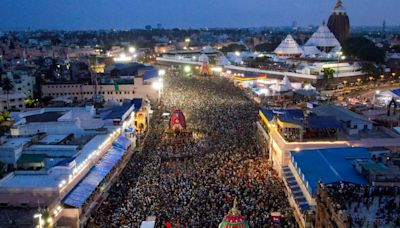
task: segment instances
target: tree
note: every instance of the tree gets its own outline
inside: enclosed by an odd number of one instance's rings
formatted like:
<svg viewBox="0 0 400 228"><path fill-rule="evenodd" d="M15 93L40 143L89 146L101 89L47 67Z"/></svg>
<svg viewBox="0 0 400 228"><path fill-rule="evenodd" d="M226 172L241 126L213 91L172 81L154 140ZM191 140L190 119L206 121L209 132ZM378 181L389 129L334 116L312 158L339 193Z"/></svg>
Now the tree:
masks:
<svg viewBox="0 0 400 228"><path fill-rule="evenodd" d="M362 37L350 37L343 43L342 48L345 55L360 59L360 60L369 61L373 62L380 63L384 62L385 55L385 51L382 49L378 47L370 40L366 38Z"/></svg>
<svg viewBox="0 0 400 228"><path fill-rule="evenodd" d="M391 47L391 49L393 52L400 53L400 45L393 45L395 46Z"/></svg>
<svg viewBox="0 0 400 228"><path fill-rule="evenodd" d="M6 97L7 109L9 109L9 96L10 90L11 92L14 86L11 80L7 77L3 79L2 82L1 86L3 90L6 94Z"/></svg>
<svg viewBox="0 0 400 228"><path fill-rule="evenodd" d="M25 101L25 103L26 107L31 108L36 107L37 105L37 100L31 98L27 98Z"/></svg>
<svg viewBox="0 0 400 228"><path fill-rule="evenodd" d="M244 45L238 44L231 44L227 46L226 46L221 49L221 51L225 53L230 52L234 52L239 51L239 52L247 50L247 49Z"/></svg>
<svg viewBox="0 0 400 228"><path fill-rule="evenodd" d="M263 43L255 46L255 50L259 52L273 52L280 43L281 42L275 42L271 43Z"/></svg>
<svg viewBox="0 0 400 228"><path fill-rule="evenodd" d="M362 65L361 71L366 74L373 77L373 78L378 79L381 74L383 73L382 68L376 66L372 63L366 63Z"/></svg>
<svg viewBox="0 0 400 228"><path fill-rule="evenodd" d="M324 68L323 71L325 79L332 79L334 77L335 71L334 69L330 68Z"/></svg>

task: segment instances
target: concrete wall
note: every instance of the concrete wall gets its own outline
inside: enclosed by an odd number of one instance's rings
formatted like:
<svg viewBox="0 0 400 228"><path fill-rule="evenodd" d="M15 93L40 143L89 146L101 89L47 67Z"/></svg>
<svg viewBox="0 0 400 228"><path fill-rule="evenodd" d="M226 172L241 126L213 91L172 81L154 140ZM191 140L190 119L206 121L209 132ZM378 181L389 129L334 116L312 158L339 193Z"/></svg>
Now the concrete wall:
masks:
<svg viewBox="0 0 400 228"><path fill-rule="evenodd" d="M130 100L134 98L146 98L152 100L156 100L158 96L158 92L152 87L151 83L145 84L142 78L135 78L133 84L119 84L119 90L115 91L115 85L97 85L97 94L102 96L105 101L113 99L120 101L126 99ZM47 85L42 85L42 96L49 96L54 97L65 96L69 96L73 98L78 101L89 100L93 98L95 91L95 85L69 84L49 84Z"/></svg>

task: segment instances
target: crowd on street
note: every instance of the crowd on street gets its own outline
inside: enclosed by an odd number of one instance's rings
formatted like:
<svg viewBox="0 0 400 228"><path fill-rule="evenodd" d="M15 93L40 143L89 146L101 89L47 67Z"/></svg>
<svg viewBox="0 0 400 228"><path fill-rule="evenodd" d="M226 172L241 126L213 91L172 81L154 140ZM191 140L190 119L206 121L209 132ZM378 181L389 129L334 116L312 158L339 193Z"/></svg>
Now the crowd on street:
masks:
<svg viewBox="0 0 400 228"><path fill-rule="evenodd" d="M348 184L336 184L326 188L326 191L333 201L335 210L343 210L347 212L354 227L400 227L400 188L396 187L368 186Z"/></svg>
<svg viewBox="0 0 400 228"><path fill-rule="evenodd" d="M173 227L217 227L232 206L236 197L238 204L238 208L247 221L250 227L269 227L272 223L271 212L280 212L282 216L282 227L297 227L296 223L284 189L283 183L268 164L268 154L258 145L256 137L256 126L258 107L244 95L243 91L233 85L233 83L224 78L188 77L169 74L164 79L165 88L163 93L160 107L155 111L151 120L151 126L140 151L135 154L110 191L108 197L99 207L89 220L88 227L138 227L149 216L157 216L157 227L164 227L165 222L170 222ZM164 112L172 112L177 108L181 109L186 117L187 130L192 131L195 139L176 144L164 141L161 136L167 127L166 121L161 117Z"/></svg>

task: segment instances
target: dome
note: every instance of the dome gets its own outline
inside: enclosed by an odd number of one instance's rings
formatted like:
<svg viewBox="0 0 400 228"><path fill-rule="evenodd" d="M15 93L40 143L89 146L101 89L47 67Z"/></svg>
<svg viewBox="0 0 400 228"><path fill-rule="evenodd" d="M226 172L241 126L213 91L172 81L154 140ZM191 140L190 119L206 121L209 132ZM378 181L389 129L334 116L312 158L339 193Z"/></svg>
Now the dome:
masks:
<svg viewBox="0 0 400 228"><path fill-rule="evenodd" d="M338 0L334 9L333 12L329 18L328 22L328 26L339 42L342 43L349 37L350 33L350 21L345 9L342 4L342 0Z"/></svg>
<svg viewBox="0 0 400 228"><path fill-rule="evenodd" d="M209 57L205 54L204 53L202 54L198 57L199 62L209 62Z"/></svg>
<svg viewBox="0 0 400 228"><path fill-rule="evenodd" d="M240 212L236 207L236 198L234 202L233 208L230 209L227 215L225 215L222 221L219 225L218 228L249 228L249 227L243 216L242 216Z"/></svg>
<svg viewBox="0 0 400 228"><path fill-rule="evenodd" d="M290 34L280 43L280 44L274 51L275 54L281 56L299 56L303 53L301 48L300 47Z"/></svg>
<svg viewBox="0 0 400 228"><path fill-rule="evenodd" d="M340 44L338 40L337 40L335 36L324 23L323 23L311 37L306 43L305 46L314 46L318 48L320 50L324 52L329 52L333 49L341 46L340 45Z"/></svg>

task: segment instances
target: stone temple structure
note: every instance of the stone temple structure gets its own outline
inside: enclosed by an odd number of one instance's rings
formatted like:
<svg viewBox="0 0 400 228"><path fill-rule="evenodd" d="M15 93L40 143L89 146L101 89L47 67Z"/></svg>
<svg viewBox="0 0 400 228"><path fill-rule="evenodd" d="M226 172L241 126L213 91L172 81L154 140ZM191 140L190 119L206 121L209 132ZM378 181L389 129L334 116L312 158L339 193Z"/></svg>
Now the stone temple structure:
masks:
<svg viewBox="0 0 400 228"><path fill-rule="evenodd" d="M328 27L330 31L334 34L337 39L341 44L349 37L350 33L350 21L346 11L341 0L337 0L337 2L332 14L329 18L328 23Z"/></svg>

